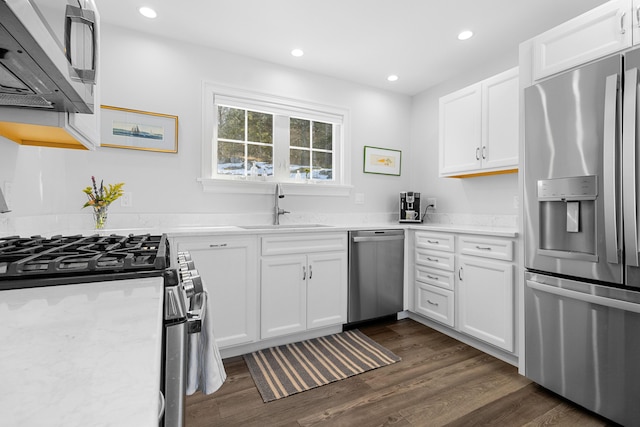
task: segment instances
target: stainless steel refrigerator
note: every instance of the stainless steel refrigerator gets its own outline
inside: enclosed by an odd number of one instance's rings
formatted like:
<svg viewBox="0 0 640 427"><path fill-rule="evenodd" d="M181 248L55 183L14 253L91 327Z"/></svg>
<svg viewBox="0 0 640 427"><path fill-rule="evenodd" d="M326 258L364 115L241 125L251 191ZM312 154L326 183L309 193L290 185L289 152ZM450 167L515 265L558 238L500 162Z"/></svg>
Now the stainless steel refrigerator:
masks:
<svg viewBox="0 0 640 427"><path fill-rule="evenodd" d="M589 409L623 425L640 425L640 282L637 201L640 197L638 138L640 134L639 105L639 83L640 51L631 51L603 59L553 77L525 89L524 210L525 214L525 375L545 387Z"/></svg>

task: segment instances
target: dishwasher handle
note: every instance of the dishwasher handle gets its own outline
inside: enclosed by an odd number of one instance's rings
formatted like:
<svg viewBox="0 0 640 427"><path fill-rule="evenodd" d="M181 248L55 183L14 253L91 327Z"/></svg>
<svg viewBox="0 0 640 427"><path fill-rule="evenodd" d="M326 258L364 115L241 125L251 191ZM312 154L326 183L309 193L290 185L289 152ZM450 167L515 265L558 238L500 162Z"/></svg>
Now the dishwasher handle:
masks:
<svg viewBox="0 0 640 427"><path fill-rule="evenodd" d="M352 237L352 240L354 243L369 242L392 241L395 240L404 240L404 235L391 235L387 236L382 235L378 236L356 237Z"/></svg>

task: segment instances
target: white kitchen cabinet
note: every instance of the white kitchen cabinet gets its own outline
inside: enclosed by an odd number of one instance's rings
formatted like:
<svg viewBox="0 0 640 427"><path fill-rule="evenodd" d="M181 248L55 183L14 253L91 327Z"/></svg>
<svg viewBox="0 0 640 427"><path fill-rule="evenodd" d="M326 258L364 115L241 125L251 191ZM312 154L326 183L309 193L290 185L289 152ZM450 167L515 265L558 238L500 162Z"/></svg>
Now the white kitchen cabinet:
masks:
<svg viewBox="0 0 640 427"><path fill-rule="evenodd" d="M416 232L414 236L415 246L414 271L414 311L420 314L451 327L455 326L455 312L454 308L455 298L454 276L455 262L455 244L453 235L434 232Z"/></svg>
<svg viewBox="0 0 640 427"><path fill-rule="evenodd" d="M532 39L533 45L533 79L537 80L604 56L620 51L640 42L640 34L638 8L640 4L640 0L611 0Z"/></svg>
<svg viewBox="0 0 640 427"><path fill-rule="evenodd" d="M514 282L514 242L512 238L486 236L481 234L447 233L432 231L415 231L414 236L415 249L413 270L414 290L413 312L447 326L453 335L470 336L475 339L509 352L514 352L515 311Z"/></svg>
<svg viewBox="0 0 640 427"><path fill-rule="evenodd" d="M439 103L439 173L441 177L460 177L515 172L518 165L518 111L519 104L518 77L518 67L509 70L440 98Z"/></svg>
<svg viewBox="0 0 640 427"><path fill-rule="evenodd" d="M347 315L347 233L317 233L305 235L269 236L262 237L261 277L261 338L266 339L322 327L346 323Z"/></svg>
<svg viewBox="0 0 640 427"><path fill-rule="evenodd" d="M475 236L464 236L460 237L460 252L474 255L459 255L458 260L457 286L458 326L460 331L510 352L514 351L514 267L512 262L513 258L513 241L504 239L492 239Z"/></svg>
<svg viewBox="0 0 640 427"><path fill-rule="evenodd" d="M175 243L177 250L190 252L211 301L212 313L207 314L213 316L214 334L218 346L222 348L254 342L258 339L258 253L256 236L197 236L192 237L177 237Z"/></svg>

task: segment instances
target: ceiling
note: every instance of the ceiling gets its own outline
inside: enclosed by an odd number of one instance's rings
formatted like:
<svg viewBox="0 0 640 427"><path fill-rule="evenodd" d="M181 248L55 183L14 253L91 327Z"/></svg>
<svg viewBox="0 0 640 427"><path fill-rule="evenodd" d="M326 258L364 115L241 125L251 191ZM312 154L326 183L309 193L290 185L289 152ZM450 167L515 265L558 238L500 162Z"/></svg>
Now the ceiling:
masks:
<svg viewBox="0 0 640 427"><path fill-rule="evenodd" d="M480 64L517 52L519 43L605 2L605 0L181 0L96 0L103 22L114 25L210 47L342 79L410 95L418 93ZM141 6L151 6L159 16L153 20L142 17L136 10ZM467 41L457 40L457 34L464 29L471 29L476 35ZM289 52L295 48L304 49L303 57L293 57ZM390 82L386 79L389 74L399 75L398 81Z"/></svg>

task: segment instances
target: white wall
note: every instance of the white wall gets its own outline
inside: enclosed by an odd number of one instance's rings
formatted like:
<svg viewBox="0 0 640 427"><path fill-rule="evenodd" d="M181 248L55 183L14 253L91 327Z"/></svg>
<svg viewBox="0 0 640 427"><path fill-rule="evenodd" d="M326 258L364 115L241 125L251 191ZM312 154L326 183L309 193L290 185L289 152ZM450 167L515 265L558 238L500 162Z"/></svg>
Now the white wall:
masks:
<svg viewBox="0 0 640 427"><path fill-rule="evenodd" d="M227 195L204 193L196 179L200 177L202 82L206 81L350 109L352 122L349 149L351 154L354 187L350 197L325 197L287 196L282 203L291 212L343 212L382 213L395 211L398 192L409 187L411 163L407 162L410 144L410 97L206 48L148 36L113 26L102 25L101 104L179 116L179 153L171 154L109 148L101 148L94 152L20 146L0 137L0 183L10 182L13 188L10 204L12 217L79 214L86 196L80 191L89 184L91 175L104 179L106 183L125 182L125 191L133 192L133 208L124 208L115 202L110 214L163 213L219 213L250 212L269 213L272 207L272 198L264 195ZM363 145L401 149L405 155L401 177L362 174ZM365 193L365 205L354 204L354 193ZM0 220L7 222L6 214Z"/></svg>
<svg viewBox="0 0 640 427"><path fill-rule="evenodd" d="M446 82L413 97L411 123L412 159L411 168L411 185L414 191L420 191L423 197L437 197L437 213L445 213L487 215L517 215L517 209L514 205L514 198L518 193L517 174L498 175L460 179L456 178L438 178L438 122L439 118L438 105L440 97L518 65L518 51L507 57L491 60L472 69L463 71Z"/></svg>

